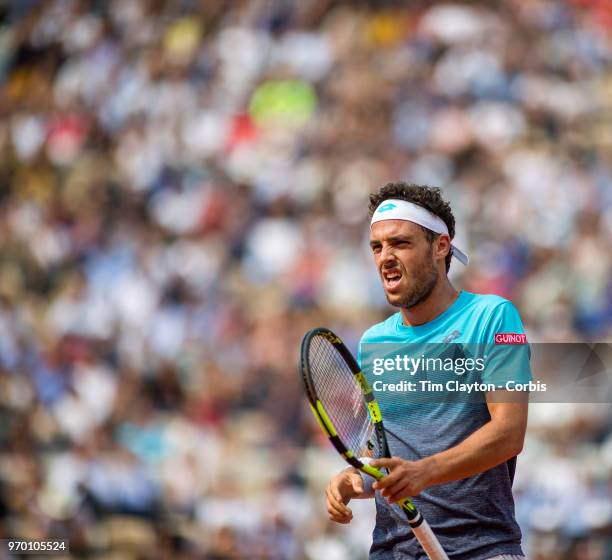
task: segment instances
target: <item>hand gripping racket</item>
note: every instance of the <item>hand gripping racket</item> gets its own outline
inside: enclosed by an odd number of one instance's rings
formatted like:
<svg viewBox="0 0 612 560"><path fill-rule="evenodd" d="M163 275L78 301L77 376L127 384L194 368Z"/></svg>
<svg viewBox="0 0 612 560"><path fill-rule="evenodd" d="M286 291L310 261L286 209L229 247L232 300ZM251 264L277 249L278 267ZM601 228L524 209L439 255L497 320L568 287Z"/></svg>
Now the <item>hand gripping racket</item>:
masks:
<svg viewBox="0 0 612 560"><path fill-rule="evenodd" d="M301 374L312 411L335 448L350 465L379 480L386 476L384 472L365 463L360 458L367 457L378 458L391 456L388 446L379 407L371 388L352 355L338 336L328 329L316 328L305 334L301 348ZM410 499L406 498L399 503L415 536L423 548L430 560L449 560L427 522L418 511Z"/></svg>

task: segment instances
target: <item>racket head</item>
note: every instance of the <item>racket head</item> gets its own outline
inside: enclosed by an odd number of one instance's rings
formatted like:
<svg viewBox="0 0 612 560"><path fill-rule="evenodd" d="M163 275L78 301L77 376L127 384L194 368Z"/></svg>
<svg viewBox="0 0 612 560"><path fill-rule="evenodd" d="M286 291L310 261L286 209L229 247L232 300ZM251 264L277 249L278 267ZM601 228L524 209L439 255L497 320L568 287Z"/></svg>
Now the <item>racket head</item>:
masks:
<svg viewBox="0 0 612 560"><path fill-rule="evenodd" d="M375 458L388 456L388 449L379 409L371 390L354 357L339 337L329 329L320 327L310 331L304 336L301 347L300 370L307 396L314 414L336 449L351 465L379 479L381 472L360 461L361 457Z"/></svg>
<svg viewBox="0 0 612 560"><path fill-rule="evenodd" d="M300 373L313 414L337 451L350 465L379 480L385 477L385 473L361 460L364 457L373 458L390 457L389 450L378 404L367 381L352 354L337 335L327 328L321 327L308 331L302 341L300 355ZM406 498L398 503L406 515L413 530L418 531L423 519L410 499ZM432 558L439 558L447 560L445 556L432 556Z"/></svg>

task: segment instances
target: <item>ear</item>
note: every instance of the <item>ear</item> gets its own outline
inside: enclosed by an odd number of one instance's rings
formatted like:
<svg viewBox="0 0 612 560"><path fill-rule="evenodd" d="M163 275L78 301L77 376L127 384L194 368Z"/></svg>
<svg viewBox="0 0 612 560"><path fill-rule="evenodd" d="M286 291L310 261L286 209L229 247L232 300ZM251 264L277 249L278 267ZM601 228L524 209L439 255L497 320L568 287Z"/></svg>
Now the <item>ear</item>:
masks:
<svg viewBox="0 0 612 560"><path fill-rule="evenodd" d="M434 242L434 256L436 259L440 259L444 260L451 250L451 241L449 236L444 234L440 234Z"/></svg>

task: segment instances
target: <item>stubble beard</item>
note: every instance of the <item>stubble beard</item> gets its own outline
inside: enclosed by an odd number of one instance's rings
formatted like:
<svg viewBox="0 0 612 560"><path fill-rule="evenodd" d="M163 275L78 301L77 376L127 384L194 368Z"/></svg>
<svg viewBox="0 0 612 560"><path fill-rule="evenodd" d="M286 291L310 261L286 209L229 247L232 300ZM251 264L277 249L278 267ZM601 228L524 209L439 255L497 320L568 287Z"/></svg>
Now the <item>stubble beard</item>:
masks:
<svg viewBox="0 0 612 560"><path fill-rule="evenodd" d="M415 273L414 277L413 286L403 294L401 295L399 300L391 301L387 293L387 298L390 304L398 308L410 309L426 300L432 293L438 281L439 273L435 265L431 259L427 259L423 266Z"/></svg>

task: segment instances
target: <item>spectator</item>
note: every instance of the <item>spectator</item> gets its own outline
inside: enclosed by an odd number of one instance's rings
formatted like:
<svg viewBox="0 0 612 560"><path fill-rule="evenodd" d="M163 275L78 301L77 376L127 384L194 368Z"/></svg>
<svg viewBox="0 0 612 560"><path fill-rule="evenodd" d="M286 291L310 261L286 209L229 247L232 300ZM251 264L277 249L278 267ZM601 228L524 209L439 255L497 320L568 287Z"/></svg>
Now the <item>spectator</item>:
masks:
<svg viewBox="0 0 612 560"><path fill-rule="evenodd" d="M607 2L579 0L483 3L332 2L328 0L215 2L53 0L4 4L0 34L0 155L0 475L0 531L3 536L67 537L76 554L108 549L136 557L276 558L355 558L366 555L371 512L364 503L359 522L340 530L328 527L320 502L320 486L338 466L305 411L295 372L296 350L305 329L322 323L337 329L352 343L388 309L368 262L365 207L368 193L388 180L405 179L442 186L456 209L459 239L475 258L467 272L451 268L457 286L507 296L519 307L532 341L608 341L612 335L612 225L610 108L611 15ZM609 408L598 415L576 405L561 429L558 413L535 408L517 483L517 509L531 559L601 560L610 557L612 440Z"/></svg>

